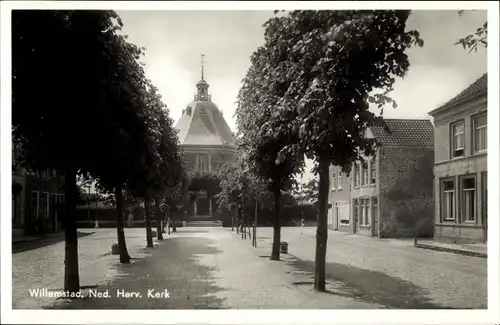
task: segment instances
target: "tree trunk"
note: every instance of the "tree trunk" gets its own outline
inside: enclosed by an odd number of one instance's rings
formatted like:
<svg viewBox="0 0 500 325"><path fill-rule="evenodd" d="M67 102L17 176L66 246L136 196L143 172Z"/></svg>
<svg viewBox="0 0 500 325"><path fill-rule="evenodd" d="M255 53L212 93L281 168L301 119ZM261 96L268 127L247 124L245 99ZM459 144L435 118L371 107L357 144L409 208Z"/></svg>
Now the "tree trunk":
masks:
<svg viewBox="0 0 500 325"><path fill-rule="evenodd" d="M78 249L78 243L76 219L76 202L77 198L76 175L76 169L71 168L65 171L65 196L66 202L65 207L66 209L64 230L65 228L65 266L64 289L65 291L74 292L78 292L80 288L79 283L79 272Z"/></svg>
<svg viewBox="0 0 500 325"><path fill-rule="evenodd" d="M128 253L124 231L123 226L123 195L121 186L115 188L116 211L117 229L117 236L119 249L119 253L120 263L130 263L130 257Z"/></svg>
<svg viewBox="0 0 500 325"><path fill-rule="evenodd" d="M327 240L328 235L327 224L328 200L329 176L329 161L321 158L318 166L319 178L319 196L318 200L319 208L317 219L318 224L317 227L316 244L315 267L315 276L314 289L321 292L325 292L325 272L326 262Z"/></svg>
<svg viewBox="0 0 500 325"><path fill-rule="evenodd" d="M273 260L280 260L280 250L281 236L280 213L281 189L277 181L274 187L274 222L273 229L274 227L273 238L272 251L270 259Z"/></svg>
<svg viewBox="0 0 500 325"><path fill-rule="evenodd" d="M145 199L145 215L146 231L147 247L151 248L154 247L153 242L151 226L149 210L150 199L147 197Z"/></svg>
<svg viewBox="0 0 500 325"><path fill-rule="evenodd" d="M157 240L163 240L161 223L162 219L160 208L160 201L159 197L156 197L155 200L156 208L156 212L157 230Z"/></svg>
<svg viewBox="0 0 500 325"><path fill-rule="evenodd" d="M177 232L176 224L175 219L175 211L172 207L171 209L171 216L170 218L171 222L172 232Z"/></svg>
<svg viewBox="0 0 500 325"><path fill-rule="evenodd" d="M231 231L234 231L234 217L233 216L229 217L231 218Z"/></svg>

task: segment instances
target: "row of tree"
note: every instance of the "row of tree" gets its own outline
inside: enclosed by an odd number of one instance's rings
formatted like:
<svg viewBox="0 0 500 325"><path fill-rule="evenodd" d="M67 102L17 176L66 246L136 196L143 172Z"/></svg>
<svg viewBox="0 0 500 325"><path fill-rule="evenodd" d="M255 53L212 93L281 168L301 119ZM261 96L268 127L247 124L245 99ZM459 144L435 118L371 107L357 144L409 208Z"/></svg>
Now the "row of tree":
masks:
<svg viewBox="0 0 500 325"><path fill-rule="evenodd" d="M251 56L251 65L242 83L238 98L237 119L239 152L242 174L260 185L261 193L272 193L274 197L274 232L271 259L279 259L280 233L280 200L282 194L297 186L294 176L304 168L304 158L312 159L315 163L314 172L320 180L311 180L305 187L306 197L317 195L315 202L318 208L314 288L318 291L325 291L325 270L327 239L327 224L329 173L329 165L339 166L348 173L353 162L374 154L378 146L374 140L364 137L365 129L375 125L385 126L382 109L389 103L396 109L397 105L388 95L392 90L396 78L404 77L410 65L406 51L413 46L422 47L424 43L417 31L405 29L411 10L299 11L285 12L276 11L275 16L265 23L265 42ZM487 46L487 21L476 32L455 42L472 51ZM380 114L375 114L369 110L370 106L378 107Z"/></svg>
<svg viewBox="0 0 500 325"><path fill-rule="evenodd" d="M314 172L320 177L317 187L318 217L314 288L319 291L325 291L325 264L327 241L327 223L329 168L331 164L342 167L348 173L352 162L373 154L376 148L376 142L364 137L364 129L374 125L385 125L382 118L383 108L388 102L396 105L388 95L397 77L403 77L410 66L406 50L413 45L423 46L418 31L406 31L406 23L411 11L393 10L344 11L298 11L279 13L265 23L265 41L251 57L251 63L238 97L237 120L239 145L247 168L274 196L275 205L274 234L271 260L279 259L280 231L280 196L293 185L295 174L304 168L304 156L315 161ZM382 113L378 116L369 111L369 104L375 104Z"/></svg>
<svg viewBox="0 0 500 325"><path fill-rule="evenodd" d="M73 292L79 290L78 246L75 216L78 193L77 176L95 181L101 193L110 194L114 197L117 221L117 236L120 249L120 263L130 262L123 229L124 200L141 200L145 207L146 219L147 246L152 248L153 242L150 221L150 212L153 201L160 222L159 208L162 204L173 205L179 202L187 182L176 132L171 119L158 91L146 77L140 59L145 50L127 41L127 36L121 34L122 21L114 11L65 10L61 11L38 10L34 11L21 10L12 12L12 99L13 141L22 145L24 163L32 169L55 168L65 174L65 212L62 220L65 232L65 274L64 289ZM160 226L158 221L158 239L162 239Z"/></svg>

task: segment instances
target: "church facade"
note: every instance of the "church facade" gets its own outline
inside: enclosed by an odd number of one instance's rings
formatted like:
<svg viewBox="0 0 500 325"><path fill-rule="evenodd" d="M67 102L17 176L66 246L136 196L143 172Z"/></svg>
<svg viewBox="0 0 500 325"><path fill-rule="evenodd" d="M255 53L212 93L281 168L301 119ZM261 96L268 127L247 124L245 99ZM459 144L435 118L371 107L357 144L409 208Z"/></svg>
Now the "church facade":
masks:
<svg viewBox="0 0 500 325"><path fill-rule="evenodd" d="M200 173L215 171L226 162L233 160L236 148L236 143L234 134L231 130L218 107L211 101L211 97L208 92L209 85L204 79L202 66L202 76L200 81L196 84L197 90L193 101L183 110L182 115L176 125L178 132L179 141L184 155L183 157L188 173L195 171L202 172ZM214 199L207 197L206 193L199 192L195 194L195 200L192 207L188 208L188 217L204 216L213 217L214 203Z"/></svg>

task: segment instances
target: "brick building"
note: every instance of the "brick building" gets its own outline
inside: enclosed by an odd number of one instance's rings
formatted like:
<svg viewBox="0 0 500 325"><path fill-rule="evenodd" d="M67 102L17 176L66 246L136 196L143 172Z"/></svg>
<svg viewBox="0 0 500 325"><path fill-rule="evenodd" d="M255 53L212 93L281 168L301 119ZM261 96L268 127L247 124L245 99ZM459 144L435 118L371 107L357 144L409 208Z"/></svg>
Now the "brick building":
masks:
<svg viewBox="0 0 500 325"><path fill-rule="evenodd" d="M413 237L417 229L419 237L432 236L433 228L433 180L432 171L434 159L433 138L434 127L429 120L410 120L386 119L387 129L374 127L366 131L366 136L377 140L379 147L374 157L366 157L362 160L353 164L349 175L343 174L338 166L331 166L330 171L332 178L329 202L332 206L329 225L331 229L349 233L357 233L368 236L383 237Z"/></svg>
<svg viewBox="0 0 500 325"><path fill-rule="evenodd" d="M487 75L485 74L463 91L445 104L428 113L434 117L435 131L435 163L434 167L435 219L435 240L450 243L481 243L487 241Z"/></svg>
<svg viewBox="0 0 500 325"><path fill-rule="evenodd" d="M209 84L204 79L202 66L202 76L200 81L196 85L197 89L197 93L194 97L194 101L187 106L183 111L180 119L176 125L181 147L184 153L184 161L188 172L195 170L199 172L215 171L218 167L234 158L235 148L235 137L224 118L222 113L215 104L211 101L211 97L208 93ZM199 192L196 196L193 206L188 209L188 215L208 215L212 216L213 206L213 199L207 197L205 193Z"/></svg>
<svg viewBox="0 0 500 325"><path fill-rule="evenodd" d="M49 169L35 172L26 169L18 164L21 149L19 145L13 143L12 159L13 157L12 170L12 219L13 237L25 235L39 235L58 231L61 227L60 217L62 212L62 205L64 202L64 175L59 175L56 170Z"/></svg>

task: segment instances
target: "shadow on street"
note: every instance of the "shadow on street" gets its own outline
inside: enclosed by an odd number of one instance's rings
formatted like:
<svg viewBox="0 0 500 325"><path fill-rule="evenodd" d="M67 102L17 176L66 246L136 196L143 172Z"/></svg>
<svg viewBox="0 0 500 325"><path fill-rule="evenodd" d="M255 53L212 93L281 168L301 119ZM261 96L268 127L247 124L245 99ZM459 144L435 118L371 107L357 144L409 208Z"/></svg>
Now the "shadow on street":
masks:
<svg viewBox="0 0 500 325"><path fill-rule="evenodd" d="M381 305L387 308L402 309L452 309L432 303L426 296L425 290L399 278L390 276L381 272L371 271L348 265L330 262L326 264L326 269L327 293L355 299L359 301ZM305 261L288 255L286 261L292 268L291 274L296 274L306 278L308 281L303 281L293 284L298 285L308 285L312 287L314 282L314 261Z"/></svg>
<svg viewBox="0 0 500 325"><path fill-rule="evenodd" d="M47 309L224 309L223 303L224 299L216 298L214 294L224 289L216 285L212 274L213 268L203 265L198 261L200 255L208 255L219 254L221 251L214 247L212 239L190 236L188 237L171 237L159 242L159 246L154 248L144 248L145 253L152 254L143 258L135 259L129 264L115 264L120 275L106 284L102 284L96 289L100 292L109 291L112 297L108 299L101 299L91 298L66 300L62 303L50 307ZM148 288L161 292L167 289L170 295L167 299L154 299L147 296ZM116 298L116 289L128 292L138 292L143 296L139 298Z"/></svg>
<svg viewBox="0 0 500 325"><path fill-rule="evenodd" d="M23 242L12 243L12 254L14 254L39 248L55 244L61 242L65 240L65 236L64 232L58 234L49 236L34 240ZM78 239L79 238L94 234L94 232L77 232Z"/></svg>

